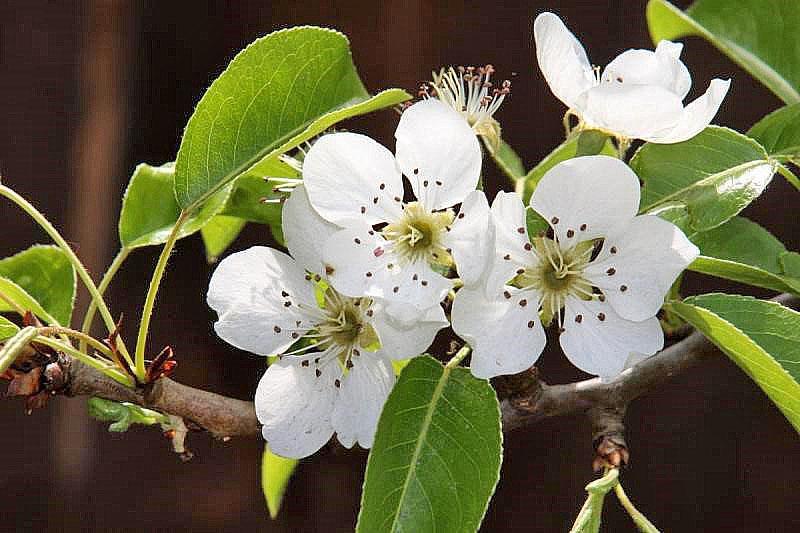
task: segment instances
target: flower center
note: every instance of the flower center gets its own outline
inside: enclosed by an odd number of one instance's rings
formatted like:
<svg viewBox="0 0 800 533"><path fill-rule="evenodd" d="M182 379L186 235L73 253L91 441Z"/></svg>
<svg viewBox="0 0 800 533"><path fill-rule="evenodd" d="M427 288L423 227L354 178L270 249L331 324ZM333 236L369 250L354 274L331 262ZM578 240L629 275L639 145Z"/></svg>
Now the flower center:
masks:
<svg viewBox="0 0 800 533"><path fill-rule="evenodd" d="M442 236L453 221L453 215L451 211L437 212L429 212L418 202L412 202L405 206L403 215L400 220L386 226L382 231L385 238L394 244L397 255L402 261L413 263L422 260L432 263L450 264L451 260L449 250L442 243Z"/></svg>
<svg viewBox="0 0 800 533"><path fill-rule="evenodd" d="M595 241L583 241L568 249L562 249L558 242L546 237L537 237L532 240L538 261L534 264L517 272L516 276L511 280L510 285L523 289L537 289L541 295L542 321L548 324L564 307L567 296L573 296L586 300L593 298L593 286L583 275L584 270L591 260L595 245Z"/></svg>
<svg viewBox="0 0 800 533"><path fill-rule="evenodd" d="M380 343L376 332L369 322L368 318L371 314L372 301L368 298L353 298L345 297L329 287L324 294L323 319L318 325L319 344L327 348L332 348L343 363L347 362L352 354L359 348L370 350L375 350Z"/></svg>

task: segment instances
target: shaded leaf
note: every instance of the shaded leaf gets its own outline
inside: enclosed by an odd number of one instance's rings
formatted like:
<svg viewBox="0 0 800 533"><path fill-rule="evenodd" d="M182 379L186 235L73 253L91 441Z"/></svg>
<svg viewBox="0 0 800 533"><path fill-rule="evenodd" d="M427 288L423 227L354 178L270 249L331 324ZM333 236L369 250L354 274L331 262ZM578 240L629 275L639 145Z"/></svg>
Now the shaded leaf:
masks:
<svg viewBox="0 0 800 533"><path fill-rule="evenodd" d="M759 142L770 155L783 156L794 158L800 157L800 103L783 107L767 115L758 122L748 131L747 135Z"/></svg>
<svg viewBox="0 0 800 533"><path fill-rule="evenodd" d="M271 518L275 519L279 512L288 483L298 463L297 459L284 458L271 452L268 445L265 445L261 466L261 478L262 490L265 497L269 513Z"/></svg>
<svg viewBox="0 0 800 533"><path fill-rule="evenodd" d="M590 130L592 129L582 131L578 134L576 152L576 157L581 156L594 155L601 154L609 141L609 135L599 130Z"/></svg>
<svg viewBox="0 0 800 533"><path fill-rule="evenodd" d="M486 143L490 153L498 167L511 179L512 183L521 178L525 175L524 165L519 155L504 140L500 139L498 147L494 150Z"/></svg>
<svg viewBox="0 0 800 533"><path fill-rule="evenodd" d="M0 316L0 341L4 341L9 338L13 337L19 331L19 327L15 324L9 320L4 317Z"/></svg>
<svg viewBox="0 0 800 533"><path fill-rule="evenodd" d="M727 128L710 126L692 139L680 143L668 144L646 143L635 153L630 162L630 166L644 183L640 208L644 211L650 211L657 207L681 205L685 206L689 217L686 225L693 231L706 231L720 225L737 214L762 193L774 174L776 163L769 159L765 151L756 141Z"/></svg>
<svg viewBox="0 0 800 533"><path fill-rule="evenodd" d="M800 3L795 0L697 0L684 12L665 0L650 0L647 6L647 21L654 44L663 39L671 40L692 35L701 36L756 78L786 103L800 102L800 17Z"/></svg>
<svg viewBox="0 0 800 533"><path fill-rule="evenodd" d="M96 397L92 397L87 402L88 413L92 417L100 421L107 422L111 422L108 429L111 432L125 432L134 424L148 425L163 424L170 424L169 417L155 411L127 402L116 402Z"/></svg>
<svg viewBox="0 0 800 533"><path fill-rule="evenodd" d="M205 247L207 260L210 264L216 262L218 258L235 240L244 228L247 222L242 219L234 217L218 215L211 219L201 230L202 239Z"/></svg>
<svg viewBox="0 0 800 533"><path fill-rule="evenodd" d="M384 408L379 422L375 441L369 457L357 528L358 532L439 531L477 531L498 480L502 454L502 437L499 408L495 393L487 381L474 378L466 368L446 368L433 358L425 356L413 359L403 371Z"/></svg>
<svg viewBox="0 0 800 533"><path fill-rule="evenodd" d="M775 302L758 300L751 297L723 294L707 294L668 304L668 308L676 313L700 331L725 353L756 382L796 429L800 432L800 336L800 314Z"/></svg>
<svg viewBox="0 0 800 533"><path fill-rule="evenodd" d="M76 290L76 275L72 264L64 252L55 246L35 245L25 250L0 261L0 291L25 310L32 312L48 323L68 326L71 320ZM0 299L0 311L13 311L12 307Z"/></svg>

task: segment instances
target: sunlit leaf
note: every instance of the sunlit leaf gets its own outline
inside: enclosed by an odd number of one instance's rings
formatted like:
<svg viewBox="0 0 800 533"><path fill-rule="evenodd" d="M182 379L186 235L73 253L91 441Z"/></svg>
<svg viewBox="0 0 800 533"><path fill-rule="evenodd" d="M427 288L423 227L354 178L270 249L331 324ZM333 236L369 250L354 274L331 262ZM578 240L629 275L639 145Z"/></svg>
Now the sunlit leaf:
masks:
<svg viewBox="0 0 800 533"><path fill-rule="evenodd" d="M269 513L271 518L275 519L278 515L288 483L298 463L296 459L285 458L277 455L271 452L268 445L265 445L261 466L261 478L262 490L265 497Z"/></svg>

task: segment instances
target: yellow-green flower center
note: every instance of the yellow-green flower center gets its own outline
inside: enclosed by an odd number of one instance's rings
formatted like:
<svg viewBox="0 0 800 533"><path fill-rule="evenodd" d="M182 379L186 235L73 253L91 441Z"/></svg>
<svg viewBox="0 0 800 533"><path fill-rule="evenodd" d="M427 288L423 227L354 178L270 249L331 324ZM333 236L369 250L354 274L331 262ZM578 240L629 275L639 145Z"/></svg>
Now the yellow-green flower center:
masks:
<svg viewBox="0 0 800 533"><path fill-rule="evenodd" d="M324 319L317 327L319 338L319 344L327 348L336 349L338 357L342 363L347 363L351 356L358 353L358 348L374 352L379 346L379 339L375 329L369 324L369 318L372 313L372 300L368 298L354 298L344 297L330 287L325 291L322 309Z"/></svg>
<svg viewBox="0 0 800 533"><path fill-rule="evenodd" d="M396 252L402 261L412 263L422 260L432 263L448 264L452 262L449 251L442 243L444 234L454 219L452 211L434 212L427 211L419 202L413 202L406 205L401 219L385 227L382 231L385 238L394 243Z"/></svg>

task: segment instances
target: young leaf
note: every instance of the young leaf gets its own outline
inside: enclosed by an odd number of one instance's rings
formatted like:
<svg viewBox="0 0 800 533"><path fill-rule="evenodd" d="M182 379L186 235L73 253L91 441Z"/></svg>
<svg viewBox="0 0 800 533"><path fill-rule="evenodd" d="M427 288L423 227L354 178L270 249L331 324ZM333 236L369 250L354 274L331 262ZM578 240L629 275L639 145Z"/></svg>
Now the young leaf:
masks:
<svg viewBox="0 0 800 533"><path fill-rule="evenodd" d="M425 356L415 359L404 369L383 410L378 426L375 442L369 456L357 528L357 532L442 531L474 532L478 529L498 480L502 456L502 437L499 408L495 393L487 381L474 378L466 368L445 368L433 358Z"/></svg>
<svg viewBox="0 0 800 533"><path fill-rule="evenodd" d="M4 317L0 316L0 341L4 341L14 336L19 331L19 327L15 324Z"/></svg>
<svg viewBox="0 0 800 533"><path fill-rule="evenodd" d="M281 506L283 497L289 481L298 463L296 459L285 458L277 455L271 452L268 445L265 445L261 466L261 476L262 490L264 494L270 516L274 520L277 516Z"/></svg>
<svg viewBox="0 0 800 533"><path fill-rule="evenodd" d="M246 224L245 220L233 217L218 215L211 219L201 230L202 239L205 247L207 260L210 264L216 262L218 258L233 242L238 236Z"/></svg>
<svg viewBox="0 0 800 533"><path fill-rule="evenodd" d="M127 402L116 402L96 397L92 397L87 402L88 414L92 417L103 422L111 422L108 429L111 432L126 432L132 424L137 424L147 425L164 424L169 424L169 418L161 413Z"/></svg>
<svg viewBox="0 0 800 533"><path fill-rule="evenodd" d="M238 54L202 97L186 127L176 161L175 194L181 209L187 209L201 203L234 179L259 163L286 152L343 119L399 103L411 97L407 93L397 90L384 92L371 99L361 82L352 61L347 38L338 32L317 27L297 27L278 31L257 40Z"/></svg>
<svg viewBox="0 0 800 533"><path fill-rule="evenodd" d="M527 204L538 183L547 171L560 162L576 157L578 149L578 136L572 136L552 151L525 175L525 185L522 193L523 201ZM612 156L616 156L617 152L610 140L607 140L600 151L595 153Z"/></svg>
<svg viewBox="0 0 800 533"><path fill-rule="evenodd" d="M585 488L587 492L587 498L578 515L569 533L599 533L602 519L602 513L605 497L614 487L618 482L619 470L615 468L608 471L603 477L588 484Z"/></svg>
<svg viewBox="0 0 800 533"><path fill-rule="evenodd" d="M640 211L649 211L665 205L681 204L685 206L689 217L688 224L692 231L706 231L722 224L737 214L762 193L774 174L776 163L769 159L765 151L756 141L727 128L710 126L692 139L680 143L668 144L646 143L635 153L630 162L630 166L644 183Z"/></svg>
<svg viewBox="0 0 800 533"><path fill-rule="evenodd" d="M800 36L797 23L800 19L800 3L795 0L697 0L685 13L665 0L650 0L647 6L647 20L653 42L657 43L663 39L671 40L692 35L701 36L756 78L786 103L800 102L800 57L796 52L800 47Z"/></svg>
<svg viewBox="0 0 800 533"><path fill-rule="evenodd" d="M800 334L800 314L775 302L758 300L751 297L723 294L707 294L671 303L667 307L699 330L726 354L752 378L783 413L796 430L800 432Z"/></svg>
<svg viewBox="0 0 800 533"><path fill-rule="evenodd" d="M504 140L500 139L499 144L495 151L487 141L485 143L490 154L499 168L514 182L525 175L525 171L523 163L519 155Z"/></svg>
<svg viewBox="0 0 800 533"><path fill-rule="evenodd" d="M76 288L76 276L73 266L62 250L54 246L35 245L15 255L0 261L0 291L24 310L32 312L48 323L66 325L70 324L74 304ZM14 309L0 298L0 310L9 311Z"/></svg>
<svg viewBox="0 0 800 533"><path fill-rule="evenodd" d="M783 107L765 116L748 131L747 135L759 142L770 155L800 159L800 103Z"/></svg>
<svg viewBox="0 0 800 533"><path fill-rule="evenodd" d="M783 244L766 230L757 224L743 217L734 217L723 225L709 231L693 235L690 239L701 249L701 255L689 266L690 270L781 292L789 292L800 293L800 278L793 277L785 271L781 259L788 253Z"/></svg>
<svg viewBox="0 0 800 533"><path fill-rule="evenodd" d="M119 236L122 246L130 249L161 244L165 243L181 212L174 195L174 176L175 168L172 162L157 167L141 163L137 166L132 176L123 198L119 224ZM222 210L230 193L230 187L217 194L198 211L192 214L180 230L179 238L185 237L198 231Z"/></svg>

